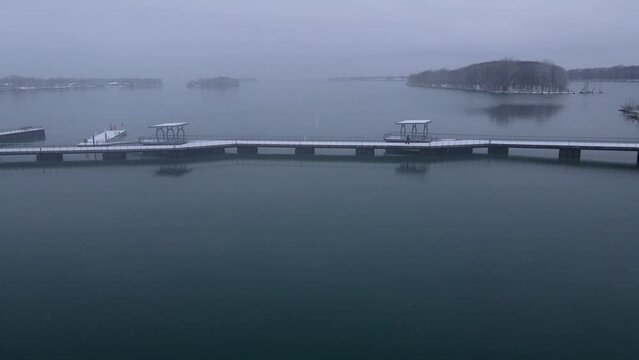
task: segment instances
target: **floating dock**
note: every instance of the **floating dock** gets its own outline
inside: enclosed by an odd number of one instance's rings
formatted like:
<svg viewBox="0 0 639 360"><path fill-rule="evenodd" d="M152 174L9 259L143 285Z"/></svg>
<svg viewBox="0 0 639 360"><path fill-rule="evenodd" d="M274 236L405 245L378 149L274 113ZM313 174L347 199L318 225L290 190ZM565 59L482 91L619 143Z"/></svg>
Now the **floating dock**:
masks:
<svg viewBox="0 0 639 360"><path fill-rule="evenodd" d="M41 127L25 127L17 129L0 130L0 143L6 144L17 143L22 143L31 142L42 141L46 140L45 128Z"/></svg>
<svg viewBox="0 0 639 360"><path fill-rule="evenodd" d="M82 154L102 154L103 159L126 159L127 154L140 153L154 155L179 156L210 153L223 153L232 148L238 153L255 154L262 148L290 148L298 155L313 155L317 149L353 149L356 156L374 156L376 150L383 150L389 153L399 152L434 155L471 153L476 149L487 149L489 155L507 156L510 148L539 149L557 149L559 158L566 159L579 160L583 150L639 152L639 140L552 140L540 138L523 140L519 139L498 138L492 139L457 139L435 140L428 142L405 143L380 141L270 140L192 140L179 144L165 144L157 143L150 145L132 143L73 146L20 146L0 147L0 155L36 155L37 160L63 160L63 155Z"/></svg>
<svg viewBox="0 0 639 360"><path fill-rule="evenodd" d="M106 130L98 134L93 135L92 137L86 139L82 142L77 145L79 146L101 146L110 144L115 142L121 140L126 137L126 130L122 129L114 129L110 130Z"/></svg>
<svg viewBox="0 0 639 360"><path fill-rule="evenodd" d="M64 155L85 154L101 154L103 160L125 160L128 154L138 153L160 156L181 156L201 154L221 154L234 150L239 154L257 154L261 149L276 148L288 148L298 155L314 155L317 149L346 149L353 150L355 156L375 156L377 150L387 153L406 153L432 155L455 154L471 154L476 149L486 149L489 155L500 156L508 156L509 149L556 149L560 159L579 160L583 150L636 152L639 166L639 139L575 138L536 137L506 137L442 134L429 134L428 129L431 120L405 120L397 123L400 127L400 132L385 134L382 140L316 140L224 139L187 139L183 129L187 122L157 124L150 127L156 130L155 138L141 138L129 141L118 141L127 134L124 130L111 129L95 136L75 146L43 146L15 145L0 147L0 155L35 155L38 161L63 161Z"/></svg>

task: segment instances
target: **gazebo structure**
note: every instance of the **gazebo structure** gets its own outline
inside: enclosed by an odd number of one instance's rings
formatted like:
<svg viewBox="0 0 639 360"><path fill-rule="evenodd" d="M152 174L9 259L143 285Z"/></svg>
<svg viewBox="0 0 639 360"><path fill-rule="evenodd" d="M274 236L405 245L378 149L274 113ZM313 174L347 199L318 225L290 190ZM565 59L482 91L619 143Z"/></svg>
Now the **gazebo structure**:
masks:
<svg viewBox="0 0 639 360"><path fill-rule="evenodd" d="M164 123L148 126L151 128L156 130L156 139L158 142L181 141L185 141L185 135L184 126L189 125L189 122L173 122L171 123Z"/></svg>
<svg viewBox="0 0 639 360"><path fill-rule="evenodd" d="M413 142L428 142L431 140L429 136L428 126L433 120L405 120L395 123L400 126L400 133L389 133L384 135L384 140L388 142L404 142L408 143ZM410 129L406 128L410 125Z"/></svg>

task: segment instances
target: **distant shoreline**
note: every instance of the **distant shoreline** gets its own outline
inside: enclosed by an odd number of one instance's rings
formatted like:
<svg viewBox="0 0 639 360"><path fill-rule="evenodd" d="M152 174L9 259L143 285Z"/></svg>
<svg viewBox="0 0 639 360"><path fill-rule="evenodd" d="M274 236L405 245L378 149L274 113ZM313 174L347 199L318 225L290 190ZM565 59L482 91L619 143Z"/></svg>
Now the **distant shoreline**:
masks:
<svg viewBox="0 0 639 360"><path fill-rule="evenodd" d="M45 79L29 77L11 76L0 78L0 91L27 91L50 90L65 90L84 89L107 88L157 88L163 86L162 79L152 78L53 78Z"/></svg>
<svg viewBox="0 0 639 360"><path fill-rule="evenodd" d="M121 86L71 86L67 87L63 86L59 86L55 87L26 87L8 88L0 87L0 92L10 92L49 91L81 90L108 89L155 89L163 87L161 86L147 86L143 87Z"/></svg>
<svg viewBox="0 0 639 360"><path fill-rule="evenodd" d="M211 78L201 78L196 80L192 80L187 83L186 87L190 89L221 89L236 88L240 86L240 79L222 76Z"/></svg>
<svg viewBox="0 0 639 360"><path fill-rule="evenodd" d="M386 81L393 82L406 81L408 78L408 76L403 76L399 75L399 76L392 75L390 76L364 76L342 77L338 77L328 78L328 81L348 82L351 81L365 81L382 82Z"/></svg>
<svg viewBox="0 0 639 360"><path fill-rule="evenodd" d="M588 79L590 80L582 79L570 79L567 81L572 82L602 82L619 83L630 82L632 83L639 82L639 79Z"/></svg>

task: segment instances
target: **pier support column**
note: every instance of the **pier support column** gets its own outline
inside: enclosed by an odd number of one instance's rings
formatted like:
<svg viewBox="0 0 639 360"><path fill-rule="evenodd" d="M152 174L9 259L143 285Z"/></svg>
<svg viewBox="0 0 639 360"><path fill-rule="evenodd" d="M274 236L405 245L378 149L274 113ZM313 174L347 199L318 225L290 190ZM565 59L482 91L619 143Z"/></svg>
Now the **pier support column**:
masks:
<svg viewBox="0 0 639 360"><path fill-rule="evenodd" d="M452 147L448 148L444 148L444 153L449 154L472 154L473 152L473 148L471 147Z"/></svg>
<svg viewBox="0 0 639 360"><path fill-rule="evenodd" d="M102 153L102 160L106 161L119 160L126 160L126 156L127 156L125 152L109 152L107 153Z"/></svg>
<svg viewBox="0 0 639 360"><path fill-rule="evenodd" d="M224 147L210 147L212 148L192 149L186 151L187 155L199 156L200 155L222 154L223 154L227 153Z"/></svg>
<svg viewBox="0 0 639 360"><path fill-rule="evenodd" d="M296 147L295 150L295 154L298 155L314 155L315 153L315 148L311 147Z"/></svg>
<svg viewBox="0 0 639 360"><path fill-rule="evenodd" d="M441 148L427 148L419 150L420 154L429 156L450 155L456 155L473 154L473 147L443 147Z"/></svg>
<svg viewBox="0 0 639 360"><path fill-rule="evenodd" d="M63 161L63 154L61 153L41 153L36 155L36 160L39 162L59 162Z"/></svg>
<svg viewBox="0 0 639 360"><path fill-rule="evenodd" d="M637 159L636 163L639 168L639 150L637 153Z"/></svg>
<svg viewBox="0 0 639 360"><path fill-rule="evenodd" d="M375 155L374 150L376 149L372 148L356 148L355 155L358 156L373 156Z"/></svg>
<svg viewBox="0 0 639 360"><path fill-rule="evenodd" d="M386 148L388 149L384 149L384 153L390 155L399 155L414 154L414 151L410 151L404 150L400 148ZM424 152L423 150L420 152Z"/></svg>
<svg viewBox="0 0 639 360"><path fill-rule="evenodd" d="M419 152L420 154L425 155L431 156L440 154L441 149L434 148L423 148L425 149L420 149Z"/></svg>
<svg viewBox="0 0 639 360"><path fill-rule="evenodd" d="M580 160L581 153L581 149L571 148L560 148L559 151L559 159L564 160L571 160L576 161Z"/></svg>
<svg viewBox="0 0 639 360"><path fill-rule="evenodd" d="M256 146L237 146L237 153L240 154L257 154L258 152L258 147Z"/></svg>
<svg viewBox="0 0 639 360"><path fill-rule="evenodd" d="M430 156L437 156L449 154L450 149L448 148L426 148L418 150L420 151L418 152L423 155Z"/></svg>
<svg viewBox="0 0 639 360"><path fill-rule="evenodd" d="M160 155L166 157L171 158L179 158L183 157L188 153L184 150L173 150L171 151L167 151L161 154L163 155Z"/></svg>
<svg viewBox="0 0 639 360"><path fill-rule="evenodd" d="M508 156L509 150L509 148L507 147L493 146L489 146L488 149L488 154L492 156Z"/></svg>

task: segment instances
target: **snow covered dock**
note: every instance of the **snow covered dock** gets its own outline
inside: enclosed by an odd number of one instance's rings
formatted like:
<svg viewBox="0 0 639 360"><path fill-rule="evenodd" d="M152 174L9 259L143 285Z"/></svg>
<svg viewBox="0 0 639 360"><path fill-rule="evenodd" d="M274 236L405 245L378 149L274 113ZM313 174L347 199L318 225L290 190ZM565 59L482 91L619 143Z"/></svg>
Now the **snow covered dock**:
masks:
<svg viewBox="0 0 639 360"><path fill-rule="evenodd" d="M45 129L42 127L25 127L17 129L0 130L0 142L5 144L10 143L18 143L40 141L45 140Z"/></svg>
<svg viewBox="0 0 639 360"><path fill-rule="evenodd" d="M110 130L106 130L98 134L92 136L79 143L78 146L100 146L107 145L116 141L123 139L126 135L126 130L122 129L112 129Z"/></svg>
<svg viewBox="0 0 639 360"><path fill-rule="evenodd" d="M102 154L103 159L125 159L127 154L136 153L163 155L187 155L207 153L224 153L228 150L235 150L239 153L249 153L256 154L260 148L291 148L296 154L313 155L317 149L352 149L356 155L375 156L375 150L383 150L387 152L404 152L439 155L449 153L472 153L474 149L488 149L489 154L507 156L510 148L545 149L557 149L560 158L580 159L582 150L623 151L639 152L639 140L556 140L541 138L535 139L479 138L445 139L423 142L351 141L303 140L192 140L177 144L167 144L157 143L149 144L129 142L123 143L107 143L96 145L68 146L14 146L0 147L0 155L36 155L38 160L63 160L63 155L80 154Z"/></svg>

